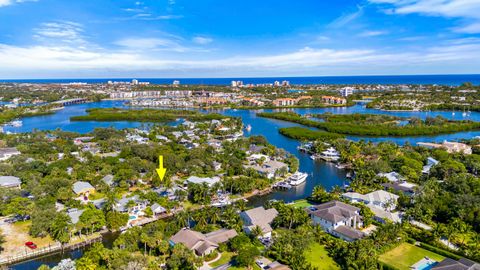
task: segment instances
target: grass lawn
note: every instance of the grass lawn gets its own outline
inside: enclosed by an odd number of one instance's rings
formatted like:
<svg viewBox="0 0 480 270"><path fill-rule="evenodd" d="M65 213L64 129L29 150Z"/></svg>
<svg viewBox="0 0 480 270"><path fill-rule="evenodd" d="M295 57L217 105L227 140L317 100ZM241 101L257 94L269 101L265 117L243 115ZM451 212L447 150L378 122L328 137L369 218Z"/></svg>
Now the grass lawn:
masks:
<svg viewBox="0 0 480 270"><path fill-rule="evenodd" d="M311 263L313 267L317 267L318 269L327 270L335 270L340 269L339 267L334 260L330 257L329 256L327 251L326 251L324 246L317 243L313 243L305 253L306 260Z"/></svg>
<svg viewBox="0 0 480 270"><path fill-rule="evenodd" d="M394 249L383 254L378 258L382 262L388 264L401 270L409 270L410 266L414 264L423 258L427 256L433 260L440 261L444 259L445 257L432 252L413 245L408 243L404 243Z"/></svg>
<svg viewBox="0 0 480 270"><path fill-rule="evenodd" d="M304 208L312 206L312 204L307 201L308 200L302 199L300 200L294 201L292 205L293 207L300 208Z"/></svg>
<svg viewBox="0 0 480 270"><path fill-rule="evenodd" d="M231 261L232 258L235 254L231 252L223 252L220 259L210 264L209 265L213 268L214 268L227 263Z"/></svg>
<svg viewBox="0 0 480 270"><path fill-rule="evenodd" d="M5 242L2 246L4 249L1 254L1 256L9 256L24 252L30 250L25 247L25 242L32 241L40 248L46 247L50 244L56 244L49 236L42 238L35 238L29 235L29 228L31 224L30 220L22 221L11 224L5 224L0 227L5 237Z"/></svg>

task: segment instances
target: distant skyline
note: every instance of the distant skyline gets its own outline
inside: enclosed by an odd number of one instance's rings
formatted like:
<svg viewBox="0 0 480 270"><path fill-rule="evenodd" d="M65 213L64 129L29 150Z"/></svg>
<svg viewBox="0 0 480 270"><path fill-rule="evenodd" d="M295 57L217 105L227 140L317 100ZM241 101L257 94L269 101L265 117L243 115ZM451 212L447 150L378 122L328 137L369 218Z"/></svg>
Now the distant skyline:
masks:
<svg viewBox="0 0 480 270"><path fill-rule="evenodd" d="M394 75L434 74L480 74L480 0L351 0L333 1L311 0L293 1L275 0L154 0L148 1L98 0L0 0L0 79L57 78L151 78L246 77L309 76Z"/></svg>

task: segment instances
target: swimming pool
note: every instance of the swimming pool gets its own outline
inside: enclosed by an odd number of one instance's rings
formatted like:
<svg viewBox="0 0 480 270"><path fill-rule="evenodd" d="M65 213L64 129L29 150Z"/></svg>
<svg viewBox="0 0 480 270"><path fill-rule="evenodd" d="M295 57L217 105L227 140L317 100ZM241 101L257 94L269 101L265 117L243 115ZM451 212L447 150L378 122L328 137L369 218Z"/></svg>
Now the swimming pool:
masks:
<svg viewBox="0 0 480 270"><path fill-rule="evenodd" d="M129 215L129 220L135 220L137 217L133 215L131 215L130 217Z"/></svg>
<svg viewBox="0 0 480 270"><path fill-rule="evenodd" d="M417 270L429 270L434 267L437 263L436 261L423 259L423 260L416 264L415 265L414 269Z"/></svg>

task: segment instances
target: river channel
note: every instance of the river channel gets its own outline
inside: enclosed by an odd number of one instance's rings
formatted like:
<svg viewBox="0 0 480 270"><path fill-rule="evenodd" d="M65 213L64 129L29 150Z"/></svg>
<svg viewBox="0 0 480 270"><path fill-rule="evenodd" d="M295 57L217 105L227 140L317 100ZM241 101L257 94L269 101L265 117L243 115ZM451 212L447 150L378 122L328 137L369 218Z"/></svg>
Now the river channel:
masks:
<svg viewBox="0 0 480 270"><path fill-rule="evenodd" d="M298 126L297 124L271 119L257 117L256 113L262 111L276 111L274 110L243 110L225 109L216 111L228 116L241 117L245 125L252 125L251 132L245 132L245 136L256 135L264 135L269 142L277 147L284 149L298 157L300 164L300 171L310 174L305 184L293 189L285 191L276 191L265 196L250 199L250 204L256 205L270 199L276 199L288 202L309 196L314 186L321 185L330 190L334 185L342 186L346 180L346 172L337 168L330 163L311 160L308 155L296 150L299 143L295 140L285 137L278 133L278 129L283 127ZM30 132L34 130L54 130L58 128L62 130L83 133L89 132L98 127L133 128L143 127L146 123L134 122L98 122L94 121L84 122L73 122L69 120L71 116L82 115L86 114L85 110L91 108L125 107L124 101L103 101L69 106L51 115L31 117L22 119L23 123L22 127L5 127L4 132ZM424 112L396 112L367 109L363 103L351 107L332 108L288 109L301 114L309 114L330 112L336 114L365 113L386 114L404 117L417 117L423 119L440 115L448 119L480 121L480 112L467 113L446 111ZM353 140L369 140L375 142L385 141L389 140L399 144L423 142L440 142L445 140L456 141L463 139L469 139L476 136L480 136L480 131L471 131L442 135L394 138L347 137ZM66 256L53 255L40 259L11 266L12 269L35 269L43 263L53 265ZM82 253L81 249L66 254L67 257L78 258Z"/></svg>

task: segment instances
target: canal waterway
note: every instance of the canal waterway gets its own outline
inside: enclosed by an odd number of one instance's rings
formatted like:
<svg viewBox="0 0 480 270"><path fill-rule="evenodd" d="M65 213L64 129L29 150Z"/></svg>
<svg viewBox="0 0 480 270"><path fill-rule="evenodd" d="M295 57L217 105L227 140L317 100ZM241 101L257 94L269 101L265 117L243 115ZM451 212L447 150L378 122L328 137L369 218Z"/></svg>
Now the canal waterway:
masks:
<svg viewBox="0 0 480 270"><path fill-rule="evenodd" d="M275 191L267 195L250 199L250 204L260 204L265 201L271 199L283 200L289 202L309 196L316 185L323 185L327 190L337 185L342 187L346 180L346 172L336 168L333 164L321 161L312 161L308 155L297 150L299 142L279 134L278 129L284 127L299 126L298 124L277 120L257 117L256 113L264 111L268 112L277 110L244 110L226 109L215 111L230 116L241 117L245 125L252 125L251 131L245 132L245 136L258 135L264 135L269 142L277 147L282 148L295 155L300 161L300 171L310 174L306 183L290 190L284 191ZM97 108L125 107L124 101L102 101L98 102L68 106L50 115L22 118L23 123L22 127L5 127L4 132L30 132L34 130L52 130L59 129L72 132L87 133L98 127L114 127L119 129L128 128L137 128L148 125L144 123L123 121L119 122L101 122L91 121L72 122L68 119L73 116L86 114L86 109ZM467 113L446 111L424 112L398 112L367 109L362 103L351 107L338 108L315 108L287 109L302 114L310 114L330 112L336 114L365 113L385 114L403 117L417 117L423 119L429 117L442 116L449 119L480 121L480 112ZM458 141L462 139L469 139L476 136L480 136L480 131L470 131L443 135L394 138L347 137L353 140L369 140L374 142L387 141L392 141L399 144L423 142L440 142L445 140ZM34 269L43 263L53 265L64 257L55 255L38 260L26 262L12 266L13 269ZM66 254L67 257L77 258L83 251L78 250Z"/></svg>

